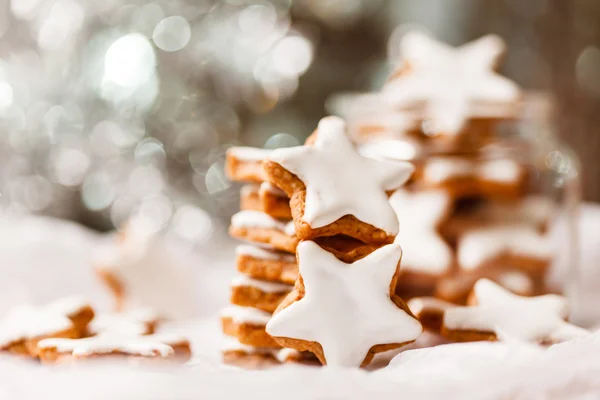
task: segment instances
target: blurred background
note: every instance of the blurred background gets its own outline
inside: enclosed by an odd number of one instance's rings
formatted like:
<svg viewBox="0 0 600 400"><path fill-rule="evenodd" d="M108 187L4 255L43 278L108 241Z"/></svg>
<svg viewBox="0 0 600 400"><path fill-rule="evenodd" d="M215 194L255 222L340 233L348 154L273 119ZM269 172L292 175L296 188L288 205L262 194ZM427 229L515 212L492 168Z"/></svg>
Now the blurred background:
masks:
<svg viewBox="0 0 600 400"><path fill-rule="evenodd" d="M103 231L122 224L130 215L149 216L156 228L172 225L188 238L208 237L203 222L230 216L237 209L238 191L223 175L225 149L237 143L270 148L300 144L324 114L327 97L337 92L379 90L398 53L398 38L407 27L417 23L445 42L458 45L490 32L500 34L509 44L503 72L525 88L549 90L557 98L556 127L559 136L574 149L581 160L584 200L600 201L600 134L600 1L592 0L159 0L0 0L0 212L4 215L36 213L74 220Z"/></svg>

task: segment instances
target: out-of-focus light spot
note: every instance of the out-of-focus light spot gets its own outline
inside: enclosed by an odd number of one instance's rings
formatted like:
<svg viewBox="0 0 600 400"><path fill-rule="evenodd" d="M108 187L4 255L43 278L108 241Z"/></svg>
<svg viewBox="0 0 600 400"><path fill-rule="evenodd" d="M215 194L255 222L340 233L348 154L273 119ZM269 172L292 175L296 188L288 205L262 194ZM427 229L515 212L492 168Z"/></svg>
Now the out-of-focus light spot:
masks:
<svg viewBox="0 0 600 400"><path fill-rule="evenodd" d="M164 147L162 143L158 140L154 138L146 138L139 143L136 148L134 153L136 161L141 164L146 164L150 163L159 164L164 164L166 159L166 155Z"/></svg>
<svg viewBox="0 0 600 400"><path fill-rule="evenodd" d="M279 133L270 137L265 143L264 147L268 149L273 149L285 147L289 147L298 146L302 143L295 137L289 134L283 133Z"/></svg>
<svg viewBox="0 0 600 400"><path fill-rule="evenodd" d="M271 56L274 69L283 76L290 77L295 77L300 75L305 72L312 62L313 54L312 44L306 38L299 36L288 36L276 43L272 51Z"/></svg>
<svg viewBox="0 0 600 400"><path fill-rule="evenodd" d="M205 176L205 182L206 188L211 195L219 193L231 187L231 183L224 173L224 161L219 161L210 166Z"/></svg>
<svg viewBox="0 0 600 400"><path fill-rule="evenodd" d="M106 53L104 63L104 79L117 85L125 87L138 87L144 84L154 75L156 62L154 51L148 39L142 35L137 33L132 33L121 37L111 44Z"/></svg>
<svg viewBox="0 0 600 400"><path fill-rule="evenodd" d="M73 38L80 29L84 21L85 13L83 7L73 0L59 0L52 5L48 15L45 19L38 33L38 43L40 47L45 50L54 50L61 49L67 39Z"/></svg>
<svg viewBox="0 0 600 400"><path fill-rule="evenodd" d="M576 63L576 77L579 85L587 92L595 96L600 96L600 49L594 46L587 46L580 54Z"/></svg>
<svg viewBox="0 0 600 400"><path fill-rule="evenodd" d="M19 19L23 19L30 20L36 16L39 11L39 7L42 0L12 0L10 4L13 15Z"/></svg>
<svg viewBox="0 0 600 400"><path fill-rule="evenodd" d="M11 86L11 85L6 82L0 81L0 109L6 108L13 104L13 90Z"/></svg>
<svg viewBox="0 0 600 400"><path fill-rule="evenodd" d="M240 29L243 33L258 36L268 34L274 27L277 21L277 15L275 9L271 4L267 3L268 4L262 4L252 5L240 12L238 19Z"/></svg>
<svg viewBox="0 0 600 400"><path fill-rule="evenodd" d="M89 209L93 211L99 211L104 209L111 205L115 197L116 191L115 187L109 176L105 173L101 172L93 173L87 176L83 182L81 194L84 205Z"/></svg>
<svg viewBox="0 0 600 400"><path fill-rule="evenodd" d="M151 165L137 166L130 174L128 180L128 189L130 193L142 197L157 194L161 192L164 186L163 178L159 170L155 167Z"/></svg>
<svg viewBox="0 0 600 400"><path fill-rule="evenodd" d="M136 204L134 196L125 195L121 195L116 198L111 207L110 211L110 215L111 221L115 227L120 227L129 219Z"/></svg>
<svg viewBox="0 0 600 400"><path fill-rule="evenodd" d="M564 182L565 176L568 176L572 174L577 171L572 167L572 162L570 158L564 153L560 151L556 150L548 154L545 161L547 167L551 170L560 175L556 177L555 186L560 187Z"/></svg>
<svg viewBox="0 0 600 400"><path fill-rule="evenodd" d="M143 201L135 212L133 218L136 220L142 219L148 224L147 228L154 232L160 230L170 219L173 211L173 207L170 199L164 196L156 196L148 198Z"/></svg>
<svg viewBox="0 0 600 400"><path fill-rule="evenodd" d="M90 165L89 157L80 150L67 148L59 151L55 158L53 165L54 175L57 182L66 186L74 186L80 184Z"/></svg>
<svg viewBox="0 0 600 400"><path fill-rule="evenodd" d="M173 233L185 240L196 243L208 242L214 229L212 220L211 219L207 212L199 208L187 205L184 205L179 208L173 217L173 220L171 226Z"/></svg>
<svg viewBox="0 0 600 400"><path fill-rule="evenodd" d="M180 16L171 16L160 21L155 28L152 36L153 40L157 47L164 51L171 52L177 51L183 49L188 44L191 37L191 28L187 20Z"/></svg>
<svg viewBox="0 0 600 400"><path fill-rule="evenodd" d="M34 176L25 180L24 185L24 201L26 206L33 211L40 211L48 207L52 203L54 192L52 183L40 176Z"/></svg>

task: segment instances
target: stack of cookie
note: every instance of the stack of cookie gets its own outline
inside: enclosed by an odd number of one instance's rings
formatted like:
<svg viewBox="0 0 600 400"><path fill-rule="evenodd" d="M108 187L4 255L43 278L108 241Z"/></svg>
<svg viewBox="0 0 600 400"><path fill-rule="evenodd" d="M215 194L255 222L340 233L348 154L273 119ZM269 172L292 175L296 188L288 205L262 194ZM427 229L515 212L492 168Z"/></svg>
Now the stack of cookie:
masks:
<svg viewBox="0 0 600 400"><path fill-rule="evenodd" d="M223 350L226 362L247 367L257 367L289 361L303 360L303 354L283 350L265 331L265 327L273 312L288 293L292 290L298 274L295 256L296 247L298 243L293 224L287 195L267 181L262 165L263 160L270 154L269 150L244 147L235 147L228 149L226 174L231 180L243 183L240 194L240 211L231 218L230 235L247 243L236 246L236 265L239 275L234 278L231 284L231 306L221 311L221 321L223 332L232 338Z"/></svg>
<svg viewBox="0 0 600 400"><path fill-rule="evenodd" d="M533 295L545 292L544 278L553 254L546 233L556 208L549 198L535 195L540 179L521 156L528 154L513 137L508 140L499 134L501 124L523 118L524 95L517 85L494 72L505 45L499 37L489 35L457 48L452 48L419 33L407 33L401 43L402 59L381 92L348 98L337 106L350 122L353 137L363 155L377 159L406 160L415 163L416 171L405 190L398 191L389 199L400 220L398 239L404 250L402 266L404 274L397 292L404 298L419 296L433 296L456 303L464 303L475 282L481 278L487 278L518 294Z"/></svg>

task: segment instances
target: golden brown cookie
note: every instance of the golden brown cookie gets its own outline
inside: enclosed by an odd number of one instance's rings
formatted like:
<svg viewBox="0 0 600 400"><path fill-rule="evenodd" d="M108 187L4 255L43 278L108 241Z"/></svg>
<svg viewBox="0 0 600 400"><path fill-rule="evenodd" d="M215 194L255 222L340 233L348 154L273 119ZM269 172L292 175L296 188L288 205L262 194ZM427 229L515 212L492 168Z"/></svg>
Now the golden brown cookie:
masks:
<svg viewBox="0 0 600 400"><path fill-rule="evenodd" d="M416 297L409 300L407 304L412 313L418 318L424 329L436 333L440 333L444 312L450 308L456 307L456 304L452 303L433 297Z"/></svg>
<svg viewBox="0 0 600 400"><path fill-rule="evenodd" d="M260 211L240 211L232 217L229 233L232 237L245 240L251 242L270 246L277 250L294 253L299 240L295 235L293 222L283 222L272 217Z"/></svg>
<svg viewBox="0 0 600 400"><path fill-rule="evenodd" d="M256 279L279 282L290 284L294 284L298 275L295 255L263 248L253 245L244 244L236 246L236 252L237 270L241 273Z"/></svg>
<svg viewBox="0 0 600 400"><path fill-rule="evenodd" d="M242 187L240 195L240 210L251 210L263 212L274 218L285 220L289 220L292 218L289 203L289 199L286 194L268 182L264 182L260 185L254 184L248 184Z"/></svg>
<svg viewBox="0 0 600 400"><path fill-rule="evenodd" d="M240 275L233 279L231 286L231 293L230 302L235 305L245 307L253 307L271 313L276 309L279 304L285 297L292 290L293 286L288 284L276 282L259 280L244 275Z"/></svg>
<svg viewBox="0 0 600 400"><path fill-rule="evenodd" d="M281 346L274 341L273 338L266 333L265 327L271 316L271 314L261 310L249 307L230 306L221 311L221 321L222 329L225 334L236 338L241 343L249 346L271 348L280 348Z"/></svg>
<svg viewBox="0 0 600 400"><path fill-rule="evenodd" d="M258 348L237 343L233 343L222 349L223 359L224 363L251 370L256 369L263 369L277 366L286 363L293 363L305 365L312 365L316 366L320 364L314 355L308 352L301 352L291 349Z"/></svg>
<svg viewBox="0 0 600 400"><path fill-rule="evenodd" d="M230 180L240 182L254 182L259 183L265 181L265 175L261 165L262 162L272 150L248 147L232 147L227 150L226 157L225 173Z"/></svg>

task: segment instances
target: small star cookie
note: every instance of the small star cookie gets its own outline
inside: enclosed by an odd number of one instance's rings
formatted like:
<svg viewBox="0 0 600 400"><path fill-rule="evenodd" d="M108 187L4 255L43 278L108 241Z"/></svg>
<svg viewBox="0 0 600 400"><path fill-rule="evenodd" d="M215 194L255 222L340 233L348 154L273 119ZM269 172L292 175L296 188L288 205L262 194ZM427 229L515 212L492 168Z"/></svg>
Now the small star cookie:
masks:
<svg viewBox="0 0 600 400"><path fill-rule="evenodd" d="M299 243L297 251L300 277L293 292L287 297L267 324L267 333L283 346L314 353L323 364L348 367L366 366L376 353L400 347L413 341L422 333L422 327L399 297L394 295L402 250L397 244L390 244L376 250L367 256L351 264L345 264L310 240Z"/></svg>
<svg viewBox="0 0 600 400"><path fill-rule="evenodd" d="M307 145L289 148L277 149L270 154L263 165L270 181L285 191L289 197L297 237L304 240L324 236L331 236L341 234L353 237L366 243L390 243L398 231L398 223L388 200L387 191L395 190L407 181L415 168L409 163L362 157L356 150L346 132L346 123L338 117L328 117L321 120L316 133Z"/></svg>
<svg viewBox="0 0 600 400"><path fill-rule="evenodd" d="M459 307L447 309L444 313L442 331L443 335L454 341L495 340L505 341L517 339L523 341L547 344L560 342L588 335L588 331L565 321L569 313L567 300L563 297L551 294L533 297L524 297L516 295L487 279L481 279L475 284L472 295L474 306Z"/></svg>
<svg viewBox="0 0 600 400"><path fill-rule="evenodd" d="M505 48L504 42L496 35L488 35L457 48L453 48L437 41L421 33L411 32L404 36L401 43L401 51L403 59L401 70L393 76L383 89L383 95L392 106L407 110L422 109L423 119L429 122L427 130L437 134L455 135L460 132L468 119L509 117L515 114L515 107L522 93L516 84L495 72L496 65Z"/></svg>

